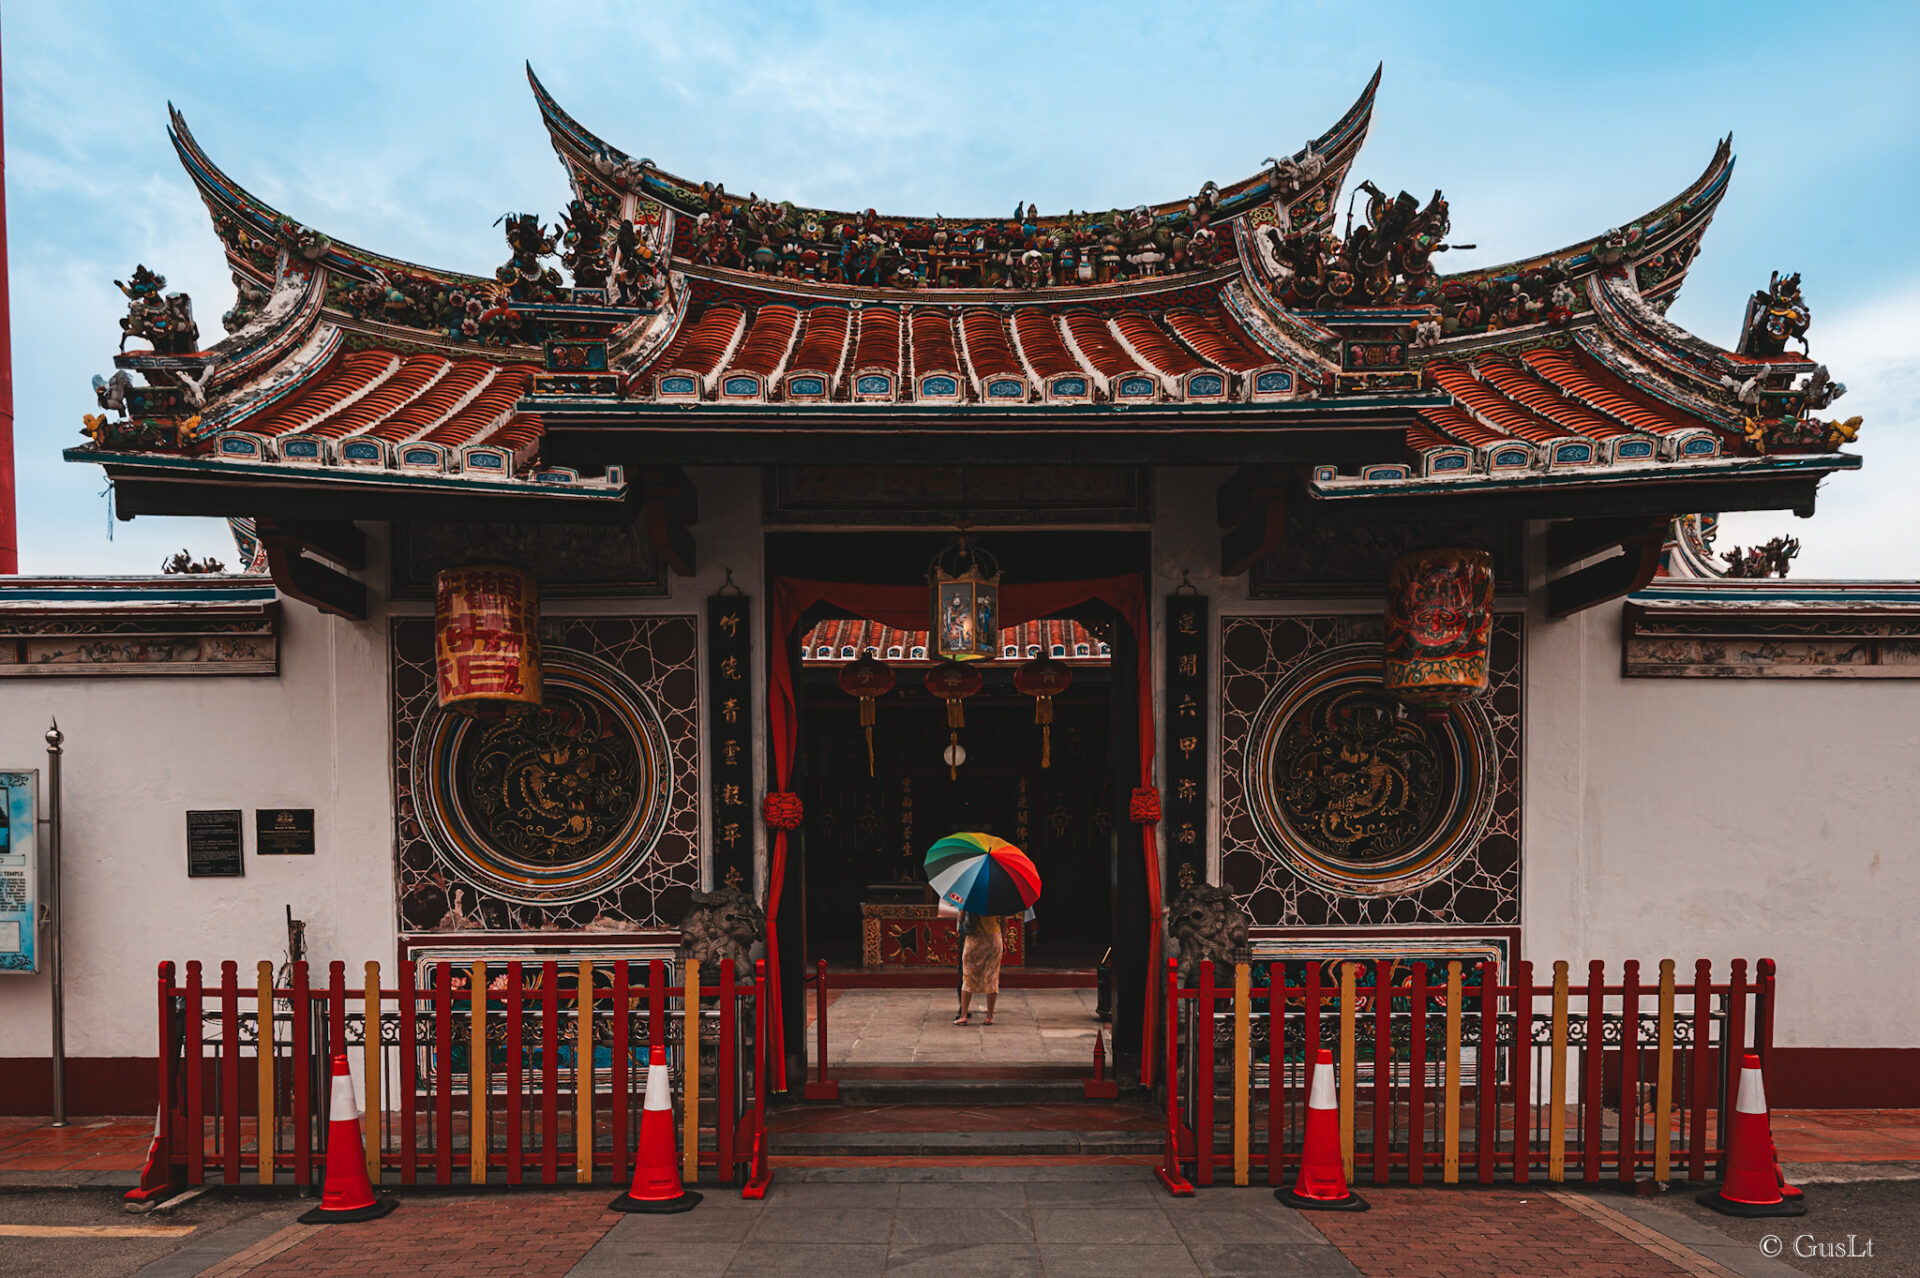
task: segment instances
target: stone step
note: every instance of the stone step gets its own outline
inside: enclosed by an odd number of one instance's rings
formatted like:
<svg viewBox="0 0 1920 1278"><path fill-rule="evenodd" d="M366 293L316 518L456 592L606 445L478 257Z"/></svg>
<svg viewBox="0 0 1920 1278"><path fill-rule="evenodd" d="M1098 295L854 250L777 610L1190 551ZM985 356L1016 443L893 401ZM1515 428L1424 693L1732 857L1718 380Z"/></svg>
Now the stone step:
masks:
<svg viewBox="0 0 1920 1278"><path fill-rule="evenodd" d="M772 1155L868 1157L881 1156L1084 1156L1149 1155L1160 1153L1165 1137L1155 1132L1125 1131L982 1131L936 1132L823 1132L769 1133L769 1148Z"/></svg>

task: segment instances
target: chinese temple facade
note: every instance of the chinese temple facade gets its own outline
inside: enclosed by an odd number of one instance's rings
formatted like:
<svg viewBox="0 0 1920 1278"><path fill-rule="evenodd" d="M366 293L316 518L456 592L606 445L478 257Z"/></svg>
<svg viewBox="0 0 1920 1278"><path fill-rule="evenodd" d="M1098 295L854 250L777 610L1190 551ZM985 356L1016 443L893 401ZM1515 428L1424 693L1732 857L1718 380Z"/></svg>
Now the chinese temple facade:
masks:
<svg viewBox="0 0 1920 1278"><path fill-rule="evenodd" d="M224 249L238 295L217 341L155 271L135 270L120 345L70 460L104 469L119 513L231 519L244 572L0 586L0 696L11 768L56 714L68 737L65 808L69 1042L84 1089L150 1057L152 964L163 958L279 956L294 917L315 959L667 954L691 905L736 885L763 910L790 1062L803 1060L801 979L817 960L891 970L930 961L941 940L919 857L944 832L984 828L1026 847L1047 879L1037 930L1008 962L1085 967L1112 955L1116 1053L1136 1073L1155 1042L1149 982L1180 930L1168 907L1243 911L1254 957L1534 959L1767 952L1781 964L1776 1102L1914 1103L1920 1001L1863 979L1911 920L1920 588L1781 580L1792 546L1718 554L1712 511L1793 510L1844 498L1859 422L1829 407L1844 390L1808 352L1799 276L1776 276L1751 299L1735 350L1705 342L1666 319L1734 171L1729 141L1672 200L1563 250L1448 275L1449 206L1355 180L1379 76L1329 129L1245 179L1128 210L941 218L805 208L677 176L602 139L531 83L573 197L557 224L510 214L505 265L484 276L407 263L341 242L250 195L173 115L170 136ZM36 1056L43 991L0 982L0 1058ZM225 862L194 822L236 810L240 843Z"/></svg>

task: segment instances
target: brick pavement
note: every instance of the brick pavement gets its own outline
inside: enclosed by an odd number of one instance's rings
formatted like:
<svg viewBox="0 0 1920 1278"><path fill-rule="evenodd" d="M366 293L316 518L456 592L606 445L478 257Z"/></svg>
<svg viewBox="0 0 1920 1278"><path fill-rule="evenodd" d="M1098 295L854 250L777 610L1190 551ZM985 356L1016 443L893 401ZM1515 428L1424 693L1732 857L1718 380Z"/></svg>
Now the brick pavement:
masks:
<svg viewBox="0 0 1920 1278"><path fill-rule="evenodd" d="M477 1278L565 1275L620 1218L606 1208L611 1196L604 1188L593 1191L408 1197L400 1210L380 1220L345 1226L294 1226L305 1235L263 1257L257 1265L224 1269L221 1276L336 1278ZM259 1246L266 1248L282 1238L277 1234Z"/></svg>

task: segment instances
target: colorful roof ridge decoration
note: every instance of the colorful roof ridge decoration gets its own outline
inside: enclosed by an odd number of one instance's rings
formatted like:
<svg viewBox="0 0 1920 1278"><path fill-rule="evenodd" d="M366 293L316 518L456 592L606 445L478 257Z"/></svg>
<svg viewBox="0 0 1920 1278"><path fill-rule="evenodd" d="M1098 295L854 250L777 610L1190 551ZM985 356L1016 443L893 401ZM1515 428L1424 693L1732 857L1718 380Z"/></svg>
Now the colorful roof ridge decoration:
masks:
<svg viewBox="0 0 1920 1278"><path fill-rule="evenodd" d="M818 622L802 639L802 662L808 666L841 665L867 656L891 663L934 665L936 661L928 656L928 631L902 630L862 619L848 618ZM1110 646L1078 622L1067 620L1039 620L1000 630L997 650L1000 661L1017 662L1047 655L1072 665L1104 666L1110 663Z"/></svg>
<svg viewBox="0 0 1920 1278"><path fill-rule="evenodd" d="M1371 117L1379 73L1335 127L1253 177L1179 201L1108 214L968 220L901 218L801 209L684 181L591 135L530 80L576 197L554 227L527 213L504 218L507 261L489 277L420 266L340 243L253 197L215 166L171 108L169 134L225 245L238 296L223 340L201 349L189 302L143 266L131 278L125 333L155 347L120 353L72 459L104 463L117 481L374 486L384 490L624 501L626 465L817 460L826 440L871 462L982 454L1177 464L1223 459L1298 466L1306 496L1326 499L1767 479L1792 479L1798 507L1819 475L1859 465L1842 447L1860 424L1812 416L1845 390L1801 350L1810 316L1795 276L1776 277L1752 300L1738 351L1723 351L1664 318L1733 170L1729 139L1687 189L1638 220L1554 253L1449 276L1436 270L1452 228L1447 202L1359 183L1365 202L1335 234L1334 209ZM585 459L601 471L550 464L551 455Z"/></svg>

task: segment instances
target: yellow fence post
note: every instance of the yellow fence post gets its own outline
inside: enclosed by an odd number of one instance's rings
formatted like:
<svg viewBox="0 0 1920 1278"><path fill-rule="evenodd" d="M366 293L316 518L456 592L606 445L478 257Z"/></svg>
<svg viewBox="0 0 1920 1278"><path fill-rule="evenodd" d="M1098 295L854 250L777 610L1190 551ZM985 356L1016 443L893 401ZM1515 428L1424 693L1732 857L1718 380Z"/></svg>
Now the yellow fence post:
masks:
<svg viewBox="0 0 1920 1278"><path fill-rule="evenodd" d="M700 1096L699 979L700 964L691 958L686 963L683 1002L683 1058L682 1062L683 1144L683 1179L687 1184L697 1183L699 1172L699 1100Z"/></svg>
<svg viewBox="0 0 1920 1278"><path fill-rule="evenodd" d="M1569 967L1565 959L1554 963L1549 1092L1549 1176L1553 1183L1564 1183L1566 1155L1566 1104Z"/></svg>
<svg viewBox="0 0 1920 1278"><path fill-rule="evenodd" d="M1340 1123L1342 1157L1345 1177L1350 1183L1354 1177L1356 1060L1355 1029L1356 1016L1355 999L1355 964L1349 962L1341 964L1340 1003L1340 1058L1338 1063Z"/></svg>
<svg viewBox="0 0 1920 1278"><path fill-rule="evenodd" d="M1662 959L1660 966L1660 975L1657 1046L1657 1075L1655 1105L1653 1180L1664 1184L1669 1180L1672 1137L1671 1093L1673 1066L1675 981L1675 964L1673 959Z"/></svg>
<svg viewBox="0 0 1920 1278"><path fill-rule="evenodd" d="M273 964L262 959L257 965L256 1010L258 1031L256 1040L257 1084L256 1146L258 1158L257 1178L260 1184L271 1185L274 1179L277 1126L275 1106L275 1035L273 989Z"/></svg>
<svg viewBox="0 0 1920 1278"><path fill-rule="evenodd" d="M472 963L469 988L470 1018L469 1053L470 1148L469 1165L470 1183L483 1184L487 1179L489 1099L486 1030L487 976L485 960L476 960ZM520 997L520 991L511 991L508 997Z"/></svg>
<svg viewBox="0 0 1920 1278"><path fill-rule="evenodd" d="M364 1154L370 1181L377 1185L380 1180L382 1098L381 1091L381 1064L383 1057L381 1026L381 999L380 966L377 961L368 960L365 964L364 1000L363 1073L365 1084L363 1127Z"/></svg>
<svg viewBox="0 0 1920 1278"><path fill-rule="evenodd" d="M1251 974L1250 963L1235 964L1234 987L1234 1058L1233 1071L1234 1099L1234 1184L1242 1188L1250 1183L1251 1034L1250 1026Z"/></svg>
<svg viewBox="0 0 1920 1278"><path fill-rule="evenodd" d="M589 1184L593 1175L594 1131L593 1111L595 1039L593 1029L594 1002L593 995L593 965L591 960L580 960L577 972L576 1001L575 1087L576 1095L575 1131L577 1184Z"/></svg>
<svg viewBox="0 0 1920 1278"><path fill-rule="evenodd" d="M1450 960L1448 967L1446 1002L1446 1038L1444 1116L1444 1148L1443 1183L1456 1184L1459 1180L1460 1148L1460 1095L1459 1082L1461 1026L1461 963Z"/></svg>

